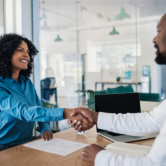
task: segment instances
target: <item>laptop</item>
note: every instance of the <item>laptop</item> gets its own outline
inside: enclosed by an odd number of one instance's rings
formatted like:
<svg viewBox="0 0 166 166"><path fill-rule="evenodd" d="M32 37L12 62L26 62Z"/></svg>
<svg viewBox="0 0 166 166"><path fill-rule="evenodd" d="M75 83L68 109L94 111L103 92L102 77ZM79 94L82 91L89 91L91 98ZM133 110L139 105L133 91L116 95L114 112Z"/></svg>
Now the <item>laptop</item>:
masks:
<svg viewBox="0 0 166 166"><path fill-rule="evenodd" d="M141 112L139 96L139 93L124 93L120 94L114 94L96 95L94 96L95 104L95 111L98 112L113 113L117 114L120 113L124 114L129 113L139 113ZM146 136L133 136L121 134L99 129L96 124L97 129L97 133L115 142L129 142L146 139L153 138L157 136L157 134L150 135Z"/></svg>

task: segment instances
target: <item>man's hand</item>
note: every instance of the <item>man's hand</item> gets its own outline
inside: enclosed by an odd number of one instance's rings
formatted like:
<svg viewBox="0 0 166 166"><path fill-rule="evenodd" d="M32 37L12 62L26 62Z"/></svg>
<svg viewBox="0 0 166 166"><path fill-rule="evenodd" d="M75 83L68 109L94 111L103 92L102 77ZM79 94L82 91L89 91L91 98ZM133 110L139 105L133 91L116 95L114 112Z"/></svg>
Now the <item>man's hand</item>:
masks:
<svg viewBox="0 0 166 166"><path fill-rule="evenodd" d="M81 114L94 124L97 124L98 114L97 112L91 112L93 111L86 108L77 108L75 109L74 109L71 115L72 116L74 117L75 116L78 114ZM84 131L82 126L78 123L76 122L78 121L72 121L74 122L68 121L74 129L80 131L78 132ZM88 130L90 128L85 129Z"/></svg>
<svg viewBox="0 0 166 166"><path fill-rule="evenodd" d="M100 150L105 150L105 149L97 145L93 144L91 145L90 146L85 148L82 153L83 160L84 159L88 161L93 162L95 161L95 158L98 152L102 151Z"/></svg>
<svg viewBox="0 0 166 166"><path fill-rule="evenodd" d="M41 135L41 138L45 141L46 140L47 141L53 139L53 133L50 131L43 131Z"/></svg>
<svg viewBox="0 0 166 166"><path fill-rule="evenodd" d="M64 119L68 119L68 121L72 122L70 123L76 122L79 126L81 129L81 131L84 131L93 127L94 125L94 123L90 121L89 120L89 119L82 114L79 114L79 113L73 116L71 116L71 115L74 109L75 110L81 111L90 110L86 108L78 107L80 108L67 109L67 107L64 111L64 114L63 115Z"/></svg>

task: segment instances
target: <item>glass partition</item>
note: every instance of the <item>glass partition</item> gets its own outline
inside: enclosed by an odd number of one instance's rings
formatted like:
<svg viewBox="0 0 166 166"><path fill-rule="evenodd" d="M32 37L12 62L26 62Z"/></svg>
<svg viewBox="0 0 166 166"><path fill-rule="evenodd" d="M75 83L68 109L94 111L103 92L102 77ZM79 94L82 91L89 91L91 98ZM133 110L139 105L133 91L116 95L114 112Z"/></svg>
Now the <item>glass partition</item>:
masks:
<svg viewBox="0 0 166 166"><path fill-rule="evenodd" d="M94 103L93 96L97 94L128 93L139 92L141 101L161 101L161 89L159 88L160 80L158 77L158 67L154 60L155 58L155 50L152 41L157 33L157 25L161 17L165 12L163 8L165 1L131 0L81 0L77 1L73 0L68 1L64 0L54 0L45 1L41 0L39 5L40 25L40 68L41 90L41 100L45 106L58 107L74 107L83 106L88 107L94 110Z"/></svg>
<svg viewBox="0 0 166 166"><path fill-rule="evenodd" d="M132 21L135 20L135 15L136 11L135 6L133 6L129 3L124 2L123 4L119 1L106 1L80 1L77 6L78 8L80 19L84 20L84 25L78 26L79 51L85 54L85 88L90 89L94 91L105 90L108 88L114 88L120 86L125 86L130 83L134 83L133 90L136 91L137 86L134 85L137 83L136 71L137 57L136 49L138 48L139 55L141 48L140 43L136 43L137 39L136 32L136 24ZM126 12L126 16L119 16L122 10Z"/></svg>

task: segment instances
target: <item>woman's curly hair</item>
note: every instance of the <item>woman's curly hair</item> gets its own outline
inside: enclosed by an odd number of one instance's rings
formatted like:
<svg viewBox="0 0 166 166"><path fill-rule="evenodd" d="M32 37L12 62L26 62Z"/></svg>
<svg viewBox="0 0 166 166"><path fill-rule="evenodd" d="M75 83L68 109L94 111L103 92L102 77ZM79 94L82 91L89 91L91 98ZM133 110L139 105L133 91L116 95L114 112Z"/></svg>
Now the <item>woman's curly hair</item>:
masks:
<svg viewBox="0 0 166 166"><path fill-rule="evenodd" d="M38 50L37 50L32 42L26 38L17 34L11 33L9 34L5 34L1 36L0 37L0 76L4 77L2 78L9 77L11 78L13 73L13 67L11 61L12 57L14 53L18 47L22 42L23 41L28 45L29 51L30 61L26 70L21 70L20 73L21 74L25 76L25 79L28 79L30 76L32 72L33 64L33 58L38 52Z"/></svg>

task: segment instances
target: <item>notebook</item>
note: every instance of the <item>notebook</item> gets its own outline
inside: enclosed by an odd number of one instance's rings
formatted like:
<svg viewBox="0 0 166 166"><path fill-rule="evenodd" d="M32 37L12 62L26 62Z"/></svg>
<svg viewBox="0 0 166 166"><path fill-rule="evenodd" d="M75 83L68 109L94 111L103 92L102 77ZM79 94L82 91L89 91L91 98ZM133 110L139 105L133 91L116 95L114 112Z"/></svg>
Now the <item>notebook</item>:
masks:
<svg viewBox="0 0 166 166"><path fill-rule="evenodd" d="M128 155L134 157L142 157L146 155L147 155L151 148L151 146L147 146L141 145L132 144L120 142L116 142L111 144L110 144L106 146L106 150L111 151L111 152L120 154L124 155Z"/></svg>

